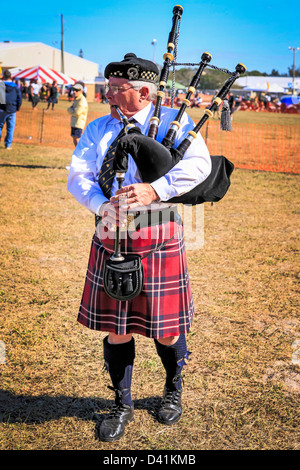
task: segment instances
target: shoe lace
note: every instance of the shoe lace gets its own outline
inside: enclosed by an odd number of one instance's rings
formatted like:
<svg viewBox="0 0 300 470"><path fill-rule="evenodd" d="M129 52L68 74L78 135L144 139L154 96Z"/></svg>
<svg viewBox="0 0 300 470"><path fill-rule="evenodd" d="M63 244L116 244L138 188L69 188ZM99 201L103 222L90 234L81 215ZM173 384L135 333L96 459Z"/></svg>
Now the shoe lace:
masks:
<svg viewBox="0 0 300 470"><path fill-rule="evenodd" d="M171 389L167 388L164 395L163 399L163 403L166 404L177 404L181 396L181 389ZM172 383L175 388L176 386L176 384L181 380L182 386L184 382L183 379L183 375L179 374L173 378Z"/></svg>
<svg viewBox="0 0 300 470"><path fill-rule="evenodd" d="M163 398L163 403L166 404L177 404L179 400L181 395L181 391L179 390L174 390L176 391L170 390L166 390L165 394Z"/></svg>
<svg viewBox="0 0 300 470"><path fill-rule="evenodd" d="M114 404L108 415L108 419L119 418L126 409L126 406L125 406L121 404Z"/></svg>
<svg viewBox="0 0 300 470"><path fill-rule="evenodd" d="M109 389L114 391L116 396L116 399L114 404L109 413L108 418L109 419L110 418L119 417L124 411L128 409L128 405L122 403L122 397L124 397L125 396L129 389L117 389L113 387L109 386L108 387Z"/></svg>

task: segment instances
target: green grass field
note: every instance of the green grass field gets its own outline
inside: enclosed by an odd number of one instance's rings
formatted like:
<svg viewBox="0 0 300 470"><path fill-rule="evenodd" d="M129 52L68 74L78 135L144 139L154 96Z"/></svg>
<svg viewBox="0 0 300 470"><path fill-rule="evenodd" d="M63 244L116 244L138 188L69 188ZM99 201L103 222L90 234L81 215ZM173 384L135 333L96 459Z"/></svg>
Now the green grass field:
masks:
<svg viewBox="0 0 300 470"><path fill-rule="evenodd" d="M112 404L113 394L107 387L111 383L103 367L102 340L106 334L91 331L79 325L76 320L84 281L93 227L93 216L76 202L66 190L67 172L65 167L70 162L71 150L15 144L10 152L0 149L1 281L0 291L1 325L0 450L7 450L230 450L299 450L300 335L299 326L299 175L240 170L234 170L231 189L223 200L213 206L206 204L204 208L204 247L188 251L188 260L196 313L188 341L191 358L186 368L182 420L170 428L156 423L155 412L163 391L164 373L152 340L136 336L136 357L132 392L136 409L134 422L120 441L113 443L101 443L98 438L99 423ZM299 116L246 113L239 112L236 119L268 119L299 122ZM99 110L103 105L92 104Z"/></svg>

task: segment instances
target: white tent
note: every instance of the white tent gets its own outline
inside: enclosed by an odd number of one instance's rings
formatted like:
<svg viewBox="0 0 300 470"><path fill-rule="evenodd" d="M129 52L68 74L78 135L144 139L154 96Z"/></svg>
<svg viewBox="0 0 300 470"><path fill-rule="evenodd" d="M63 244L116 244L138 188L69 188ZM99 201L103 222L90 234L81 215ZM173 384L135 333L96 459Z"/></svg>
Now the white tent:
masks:
<svg viewBox="0 0 300 470"><path fill-rule="evenodd" d="M24 69L21 67L16 67L14 68L10 68L9 71L12 75L13 76L18 73L22 71Z"/></svg>
<svg viewBox="0 0 300 470"><path fill-rule="evenodd" d="M279 93L284 93L285 89L281 86L275 83L270 84L269 82L265 82L261 83L257 82L251 85L252 86L243 87L243 90L254 91L262 92Z"/></svg>
<svg viewBox="0 0 300 470"><path fill-rule="evenodd" d="M281 86L277 84L271 84L268 89L269 93L270 92L284 93L285 91L285 89Z"/></svg>
<svg viewBox="0 0 300 470"><path fill-rule="evenodd" d="M263 87L256 85L258 86L251 86L243 87L243 90L248 91L257 91L259 92L266 91L265 88L261 88Z"/></svg>
<svg viewBox="0 0 300 470"><path fill-rule="evenodd" d="M240 87L248 87L254 90L255 87L260 89L269 85L269 88L274 85L277 85L281 87L285 90L291 89L293 85L292 81L292 77L272 76L250 76L246 74L236 80L235 84ZM300 77L295 77L295 90L300 89Z"/></svg>

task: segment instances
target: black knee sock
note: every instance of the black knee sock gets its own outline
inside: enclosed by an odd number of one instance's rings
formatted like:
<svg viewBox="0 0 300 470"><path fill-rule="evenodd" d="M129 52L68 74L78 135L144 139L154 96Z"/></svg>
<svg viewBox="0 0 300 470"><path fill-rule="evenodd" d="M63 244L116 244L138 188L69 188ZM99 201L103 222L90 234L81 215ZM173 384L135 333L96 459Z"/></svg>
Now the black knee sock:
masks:
<svg viewBox="0 0 300 470"><path fill-rule="evenodd" d="M131 389L130 391L131 385L133 364L135 356L135 348L134 337L128 343L114 344L110 344L108 341L108 337L103 339L104 358L106 367L110 375L114 389L116 390L117 400L124 404L132 406Z"/></svg>
<svg viewBox="0 0 300 470"><path fill-rule="evenodd" d="M182 387L182 378L181 374L183 367L186 363L185 360L188 360L190 353L187 349L185 334L181 334L175 344L169 346L163 345L155 339L155 343L158 355L160 356L163 365L166 371L166 388L170 390L180 390Z"/></svg>

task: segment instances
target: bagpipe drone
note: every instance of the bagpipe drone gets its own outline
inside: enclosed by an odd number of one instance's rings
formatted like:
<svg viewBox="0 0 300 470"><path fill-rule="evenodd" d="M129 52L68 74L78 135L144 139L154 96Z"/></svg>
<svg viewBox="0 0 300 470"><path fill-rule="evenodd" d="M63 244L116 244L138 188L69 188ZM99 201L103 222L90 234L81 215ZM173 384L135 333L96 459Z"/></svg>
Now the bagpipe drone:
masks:
<svg viewBox="0 0 300 470"><path fill-rule="evenodd" d="M209 64L212 57L207 51L203 53L197 70L190 84L185 98L176 116L175 120L171 122L169 129L161 144L155 140L160 120L160 111L165 95L164 91L168 78L170 65L174 64L174 57L173 53L178 36L177 30L179 25L183 9L180 5L176 5L173 10L172 27L168 38L167 53L163 55L164 61L160 76L154 113L150 120L148 135L142 135L140 129L129 122L116 105L115 107L125 127L126 135L120 139L116 152L114 163L114 169L121 180L128 168L128 156L131 155L136 164L143 182L151 183L164 175L181 160L202 127L226 98L229 91L234 82L246 71L246 67L239 62L233 73ZM177 132L181 125L180 122L187 107L191 105L190 98L198 86L202 73L207 66L226 72L230 76L220 90L210 106L206 108L204 114L191 132L190 130L177 148L173 148ZM223 156L211 156L212 167L210 175L201 183L187 193L168 200L167 202L180 203L191 205L201 204L205 202L216 202L223 198L230 185L230 177L234 168L233 163Z"/></svg>

